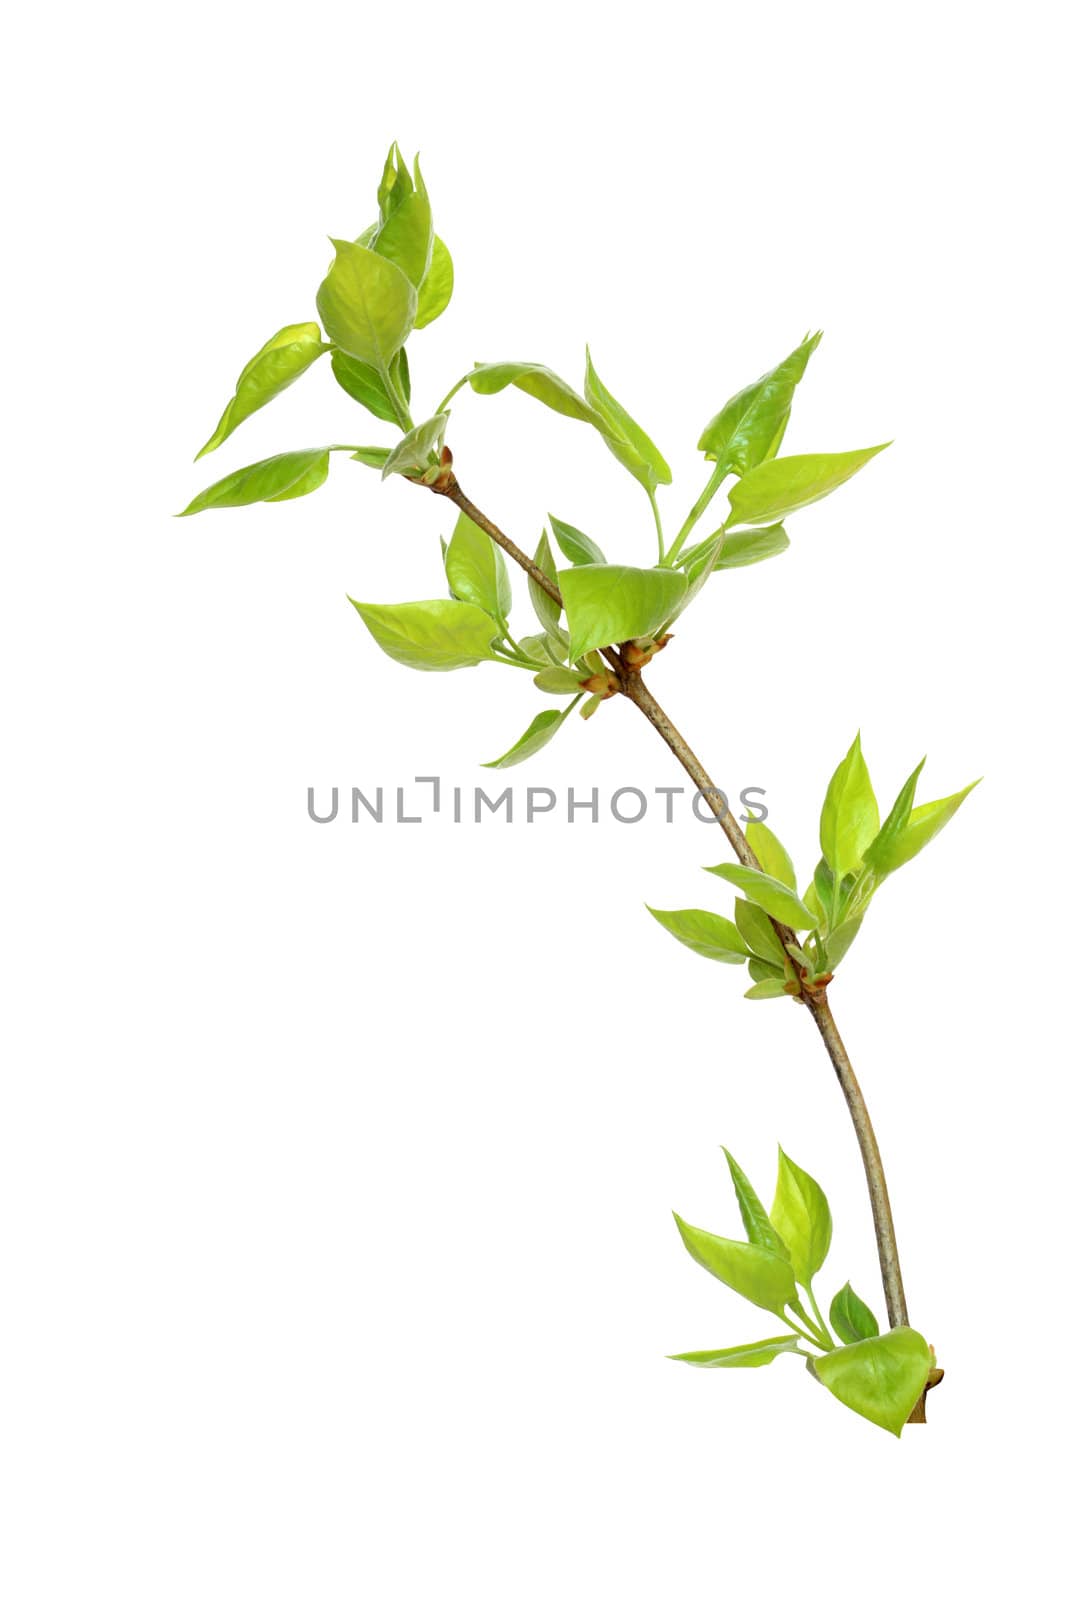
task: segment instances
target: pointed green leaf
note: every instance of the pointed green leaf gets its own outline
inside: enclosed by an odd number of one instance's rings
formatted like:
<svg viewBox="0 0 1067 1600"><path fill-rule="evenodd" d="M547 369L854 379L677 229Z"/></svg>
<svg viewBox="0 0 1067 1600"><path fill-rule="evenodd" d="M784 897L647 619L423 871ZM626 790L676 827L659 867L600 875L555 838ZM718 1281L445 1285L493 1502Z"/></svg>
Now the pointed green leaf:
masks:
<svg viewBox="0 0 1067 1600"><path fill-rule="evenodd" d="M791 888L766 874L739 864L729 863L704 869L741 889L744 895L778 921L794 928L807 928L814 925L815 917Z"/></svg>
<svg viewBox="0 0 1067 1600"><path fill-rule="evenodd" d="M930 1348L920 1333L909 1327L898 1327L883 1335L849 1344L812 1360L811 1365L816 1375L838 1400L877 1425L899 1436L917 1401L924 1391L932 1364Z"/></svg>
<svg viewBox="0 0 1067 1600"><path fill-rule="evenodd" d="M862 917L851 917L828 933L825 942L827 970L835 971L840 965L855 939L862 925Z"/></svg>
<svg viewBox="0 0 1067 1600"><path fill-rule="evenodd" d="M865 851L864 864L880 876L886 876L889 869L884 865L888 860L890 851L906 828L912 812L917 783L925 763L925 756L905 782L879 831Z"/></svg>
<svg viewBox="0 0 1067 1600"><path fill-rule="evenodd" d="M394 474L400 474L411 477L418 477L425 473L431 462L431 456L440 448L448 422L449 411L431 417L408 431L391 451L382 469L382 479Z"/></svg>
<svg viewBox="0 0 1067 1600"><path fill-rule="evenodd" d="M534 755L546 745L560 728L568 713L554 710L546 710L536 715L530 725L512 747L498 759L481 764L490 768L505 768L518 764Z"/></svg>
<svg viewBox="0 0 1067 1600"><path fill-rule="evenodd" d="M785 1259L789 1260L789 1251L772 1224L749 1179L727 1149L723 1146L723 1152L729 1168L746 1235L750 1243L757 1245Z"/></svg>
<svg viewBox="0 0 1067 1600"><path fill-rule="evenodd" d="M912 859L944 828L980 780L976 780L954 795L927 803L912 810L906 827L888 847L883 856L880 871L884 874L891 873Z"/></svg>
<svg viewBox="0 0 1067 1600"><path fill-rule="evenodd" d="M675 1213L675 1220L684 1243L691 1256L706 1270L737 1293L766 1310L781 1314L797 1292L792 1269L780 1255L750 1243L725 1239L689 1225Z"/></svg>
<svg viewBox="0 0 1067 1600"><path fill-rule="evenodd" d="M317 449L280 454L239 469L209 487L196 496L180 515L185 516L211 509L237 507L259 502L276 502L301 497L320 487L328 477L330 450Z"/></svg>
<svg viewBox="0 0 1067 1600"><path fill-rule="evenodd" d="M461 511L445 555L445 568L450 590L455 598L478 606L504 626L511 606L511 590L508 572L500 548Z"/></svg>
<svg viewBox="0 0 1067 1600"><path fill-rule="evenodd" d="M659 485L670 484L672 475L669 466L648 436L608 390L596 372L587 346L586 355L585 398L606 424L603 434L609 448L650 494Z"/></svg>
<svg viewBox="0 0 1067 1600"><path fill-rule="evenodd" d="M390 192L388 212L373 238L373 251L398 266L415 290L419 290L427 274L433 242L433 228L430 204L416 158L414 185L398 198L396 187Z"/></svg>
<svg viewBox="0 0 1067 1600"><path fill-rule="evenodd" d="M494 363L477 363L466 378L475 393L484 395L497 394L510 384L563 415L591 424L600 430L603 425L599 416L577 393L551 370L538 363L520 362L498 362Z"/></svg>
<svg viewBox="0 0 1067 1600"><path fill-rule="evenodd" d="M796 873L788 851L773 832L765 823L749 818L745 825L746 839L757 857L764 872L795 890L797 886Z"/></svg>
<svg viewBox="0 0 1067 1600"><path fill-rule="evenodd" d="M234 395L228 403L211 437L198 454L197 459L217 448L245 420L283 391L310 367L326 349L316 322L284 326L248 362L238 378Z"/></svg>
<svg viewBox="0 0 1067 1600"><path fill-rule="evenodd" d="M726 534L716 565L716 570L727 570L755 564L783 553L789 546L790 542L782 523L778 522L769 527Z"/></svg>
<svg viewBox="0 0 1067 1600"><path fill-rule="evenodd" d="M413 182L398 145L394 140L387 154L377 194L381 225L385 222L396 208L413 192ZM373 228L366 231L372 234L377 230Z"/></svg>
<svg viewBox="0 0 1067 1600"><path fill-rule="evenodd" d="M778 1180L770 1215L771 1223L786 1245L797 1281L810 1289L812 1279L824 1262L830 1246L832 1227L830 1209L824 1192L813 1178L793 1162L779 1146Z"/></svg>
<svg viewBox="0 0 1067 1600"><path fill-rule="evenodd" d="M841 876L857 870L862 864L864 853L879 831L878 806L862 751L859 733L835 772L829 784L820 819L820 842L824 858L832 871Z"/></svg>
<svg viewBox="0 0 1067 1600"><path fill-rule="evenodd" d="M553 636L546 632L535 635L521 637L518 642L520 651L534 661L542 662L546 667L561 666L566 658L566 650Z"/></svg>
<svg viewBox="0 0 1067 1600"><path fill-rule="evenodd" d="M747 900L737 899L735 903L735 923L746 944L751 951L774 969L773 974L761 974L758 976L781 976L783 967L783 949L774 931L770 918L760 907Z"/></svg>
<svg viewBox="0 0 1067 1600"><path fill-rule="evenodd" d="M565 638L564 632L560 624L561 608L533 579L528 577L528 591L535 614L551 640L562 644ZM543 530L535 551L534 560L535 564L547 578L558 586L558 573L547 535Z"/></svg>
<svg viewBox="0 0 1067 1600"><path fill-rule="evenodd" d="M386 605L351 602L382 650L400 664L421 670L448 671L476 665L481 661L493 659L492 643L499 633L499 625L480 608L466 602L446 599Z"/></svg>
<svg viewBox="0 0 1067 1600"><path fill-rule="evenodd" d="M594 540L573 526L554 517L550 513L549 520L563 555L575 565L602 564L606 563L606 557Z"/></svg>
<svg viewBox="0 0 1067 1600"><path fill-rule="evenodd" d="M352 358L385 373L413 327L417 308L416 292L402 270L393 262L364 246L335 241L336 257L318 291L317 303L322 323L330 339Z"/></svg>
<svg viewBox="0 0 1067 1600"><path fill-rule="evenodd" d="M438 318L447 307L451 299L454 285L454 269L451 255L440 236L434 235L429 267L418 292L417 314L414 325L416 329L422 329Z"/></svg>
<svg viewBox="0 0 1067 1600"><path fill-rule="evenodd" d="M351 357L341 350L336 349L331 352L331 367L335 379L348 395L380 419L402 427L403 421L395 406L381 374L374 368Z"/></svg>
<svg viewBox="0 0 1067 1600"><path fill-rule="evenodd" d="M778 522L788 515L826 496L843 484L886 446L885 444L861 450L834 454L808 455L770 459L755 467L732 487L729 495L731 510L726 526L741 524L764 525Z"/></svg>
<svg viewBox="0 0 1067 1600"><path fill-rule="evenodd" d="M704 1368L755 1368L767 1365L782 1353L802 1354L796 1336L784 1335L720 1350L698 1351L671 1356L669 1359Z"/></svg>
<svg viewBox="0 0 1067 1600"><path fill-rule="evenodd" d="M729 964L743 964L748 954L745 944L732 923L719 915L697 908L674 911L658 910L646 907L657 922L689 949L702 956Z"/></svg>
<svg viewBox="0 0 1067 1600"><path fill-rule="evenodd" d="M722 471L743 475L776 453L788 421L795 388L802 378L810 356L822 337L818 332L807 338L780 364L734 396L710 422L698 443L707 460L718 461Z"/></svg>
<svg viewBox="0 0 1067 1600"><path fill-rule="evenodd" d="M853 1289L849 1281L834 1297L829 1312L830 1325L843 1343L849 1344L876 1337L879 1331L876 1317Z"/></svg>
<svg viewBox="0 0 1067 1600"><path fill-rule="evenodd" d="M571 636L571 655L574 660L592 649L654 634L663 624L686 591L685 574L664 568L644 569L610 564L581 566L565 570L558 576Z"/></svg>

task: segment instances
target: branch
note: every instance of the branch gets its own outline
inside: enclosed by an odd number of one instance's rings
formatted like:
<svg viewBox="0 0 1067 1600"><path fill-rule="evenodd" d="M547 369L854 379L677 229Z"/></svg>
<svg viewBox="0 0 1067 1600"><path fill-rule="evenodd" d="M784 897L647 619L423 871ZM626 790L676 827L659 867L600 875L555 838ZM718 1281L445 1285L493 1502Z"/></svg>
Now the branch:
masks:
<svg viewBox="0 0 1067 1600"><path fill-rule="evenodd" d="M871 1118L824 990L814 991L807 987L787 946L798 943L795 931L771 918L774 930L800 982L800 998L815 1022L840 1084L855 1130L866 1175L888 1317L891 1328L908 1324L908 1315L886 1177ZM708 803L741 864L762 871L757 857L719 790L685 739L650 692L639 670L627 666L620 651L605 651L619 677L621 691L649 721ZM557 585L464 494L448 466L437 483L428 486L451 500L535 581L549 597L562 607L562 597ZM925 1422L925 1393L921 1397L908 1421ZM941 1380L938 1368L928 1387ZM716 810L715 800L724 801Z"/></svg>

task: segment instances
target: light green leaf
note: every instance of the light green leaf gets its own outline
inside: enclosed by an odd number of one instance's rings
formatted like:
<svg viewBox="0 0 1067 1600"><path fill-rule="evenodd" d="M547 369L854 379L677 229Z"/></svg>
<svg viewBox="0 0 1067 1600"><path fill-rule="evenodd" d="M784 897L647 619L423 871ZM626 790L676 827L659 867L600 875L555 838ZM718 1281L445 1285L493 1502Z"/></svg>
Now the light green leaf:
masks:
<svg viewBox="0 0 1067 1600"><path fill-rule="evenodd" d="M784 967L782 961L774 964L760 958L754 957L748 961L748 974L757 983L767 979L780 980L784 978ZM751 906L752 911L759 909ZM738 903L748 904L746 901Z"/></svg>
<svg viewBox="0 0 1067 1600"><path fill-rule="evenodd" d="M382 468L382 479L394 474L416 477L421 476L429 467L432 454L440 448L450 413L446 411L429 418L406 433L389 454Z"/></svg>
<svg viewBox="0 0 1067 1600"><path fill-rule="evenodd" d="M448 671L476 665L481 661L493 659L492 643L499 633L499 625L476 605L451 599L384 605L351 602L383 651L401 664L421 670Z"/></svg>
<svg viewBox="0 0 1067 1600"><path fill-rule="evenodd" d="M766 1310L781 1314L797 1291L791 1267L780 1255L756 1245L722 1238L689 1225L675 1213L675 1220L684 1243L691 1256L706 1270L737 1293Z"/></svg>
<svg viewBox="0 0 1067 1600"><path fill-rule="evenodd" d="M773 974L759 974L758 976L781 976L783 968L783 949L775 933L768 914L752 902L739 898L735 903L735 923L749 949L757 956L774 968Z"/></svg>
<svg viewBox="0 0 1067 1600"><path fill-rule="evenodd" d="M505 768L521 763L541 750L552 738L565 720L568 713L552 710L547 710L537 714L520 738L505 754L493 761L482 763L486 768Z"/></svg>
<svg viewBox="0 0 1067 1600"><path fill-rule="evenodd" d="M658 910L646 907L658 923L689 949L702 956L729 964L743 964L748 954L744 941L732 923L719 915L697 908L674 911Z"/></svg>
<svg viewBox="0 0 1067 1600"><path fill-rule="evenodd" d="M391 261L364 246L334 240L336 256L317 294L318 310L328 336L344 352L381 373L387 371L414 325L417 306L416 292L402 270Z"/></svg>
<svg viewBox="0 0 1067 1600"><path fill-rule="evenodd" d="M583 720L589 720L595 713L605 697L603 694L589 696L580 707L579 714Z"/></svg>
<svg viewBox="0 0 1067 1600"><path fill-rule="evenodd" d="M797 886L795 869L787 850L772 831L765 823L749 818L745 824L746 839L757 857L764 872L795 890Z"/></svg>
<svg viewBox="0 0 1067 1600"><path fill-rule="evenodd" d="M373 251L398 266L415 290L419 290L427 274L433 242L433 228L430 204L416 158L414 185L399 197L395 186L390 193L388 211L373 239Z"/></svg>
<svg viewBox="0 0 1067 1600"><path fill-rule="evenodd" d="M331 352L331 367L335 379L345 392L381 420L403 427L403 421L394 404L383 377L377 370L336 349Z"/></svg>
<svg viewBox="0 0 1067 1600"><path fill-rule="evenodd" d="M380 214L380 223L384 223L398 206L412 194L415 185L397 144L394 140L387 154L377 194ZM377 229L367 229L367 234L372 235Z"/></svg>
<svg viewBox="0 0 1067 1600"><path fill-rule="evenodd" d="M450 590L455 598L477 605L504 626L511 606L511 588L507 570L500 548L461 511L445 555L445 568Z"/></svg>
<svg viewBox="0 0 1067 1600"><path fill-rule="evenodd" d="M685 574L664 568L644 569L610 564L581 566L565 570L558 576L571 636L571 654L573 660L592 649L654 634L662 626L686 591Z"/></svg>
<svg viewBox="0 0 1067 1600"><path fill-rule="evenodd" d="M451 255L440 236L435 235L428 270L419 290L415 329L422 329L438 318L447 307L452 296L454 284L454 270Z"/></svg>
<svg viewBox="0 0 1067 1600"><path fill-rule="evenodd" d="M881 859L880 871L884 876L894 871L912 859L944 828L980 780L979 778L954 795L927 803L912 810L906 827L889 845Z"/></svg>
<svg viewBox="0 0 1067 1600"><path fill-rule="evenodd" d="M835 771L829 784L820 819L820 842L824 858L831 870L840 876L856 871L862 864L864 853L879 831L878 806L862 751L858 732L846 755Z"/></svg>
<svg viewBox="0 0 1067 1600"><path fill-rule="evenodd" d="M196 460L217 448L245 420L283 391L314 363L325 350L318 325L312 322L284 326L251 359L239 375L234 395L228 403L211 437L198 453Z"/></svg>
<svg viewBox="0 0 1067 1600"><path fill-rule="evenodd" d="M733 397L708 424L698 443L707 460L717 460L722 471L743 475L776 453L788 421L795 388L802 378L810 356L821 340L821 332L808 337L784 361Z"/></svg>
<svg viewBox="0 0 1067 1600"><path fill-rule="evenodd" d="M790 542L782 523L778 522L769 527L748 531L734 532L726 535L716 566L718 570L727 570L755 564L783 553L789 546Z"/></svg>
<svg viewBox="0 0 1067 1600"><path fill-rule="evenodd" d="M930 1348L923 1336L914 1329L901 1326L881 1336L852 1343L811 1360L811 1366L816 1375L838 1400L877 1425L899 1436L917 1401L924 1391L932 1364Z"/></svg>
<svg viewBox="0 0 1067 1600"><path fill-rule="evenodd" d="M861 450L834 454L806 455L766 460L733 485L729 495L731 510L726 526L746 524L759 525L777 523L786 516L826 496L844 483L887 446L885 444Z"/></svg>
<svg viewBox="0 0 1067 1600"><path fill-rule="evenodd" d="M551 640L561 645L569 642L560 624L561 608L533 579L528 577L528 591L535 614ZM549 580L558 585L558 573L547 535L543 530L534 554L534 563Z"/></svg>
<svg viewBox="0 0 1067 1600"><path fill-rule="evenodd" d="M821 910L819 925L829 924L833 908L835 877L824 857L821 857L814 870L813 885L818 905ZM805 897L805 901L815 909L814 904Z"/></svg>
<svg viewBox="0 0 1067 1600"><path fill-rule="evenodd" d="M807 928L813 926L816 919L791 888L766 874L739 864L730 863L705 869L740 889L746 898L758 905L777 921L795 928Z"/></svg>
<svg viewBox="0 0 1067 1600"><path fill-rule="evenodd" d="M553 636L546 632L535 635L521 637L518 642L520 651L532 660L542 662L546 667L561 666L566 656L566 650Z"/></svg>
<svg viewBox="0 0 1067 1600"><path fill-rule="evenodd" d="M550 666L536 673L533 680L536 687L548 694L561 695L572 695L581 692L581 678L579 673L557 666Z"/></svg>
<svg viewBox="0 0 1067 1600"><path fill-rule="evenodd" d="M864 854L864 864L878 875L885 876L890 869L885 866L890 851L906 828L912 812L917 783L925 763L925 756L905 782L884 822Z"/></svg>
<svg viewBox="0 0 1067 1600"><path fill-rule="evenodd" d="M573 526L556 518L550 514L549 521L564 556L575 565L602 564L606 563L606 557L594 540Z"/></svg>
<svg viewBox="0 0 1067 1600"><path fill-rule="evenodd" d="M802 1354L796 1336L785 1335L719 1350L690 1352L669 1357L670 1359L703 1368L755 1368L767 1365L782 1353Z"/></svg>
<svg viewBox="0 0 1067 1600"><path fill-rule="evenodd" d="M784 997L789 994L784 976L762 977L751 987L744 992L744 998L756 1000Z"/></svg>
<svg viewBox="0 0 1067 1600"><path fill-rule="evenodd" d="M587 346L586 353L585 398L606 424L602 432L609 449L651 494L658 485L671 483L671 469L648 436L607 389L596 372Z"/></svg>
<svg viewBox="0 0 1067 1600"><path fill-rule="evenodd" d="M830 1209L824 1192L813 1178L793 1162L779 1146L778 1176L775 1195L770 1214L771 1223L786 1245L797 1281L810 1290L812 1279L824 1262L830 1246L832 1227Z"/></svg>
<svg viewBox="0 0 1067 1600"><path fill-rule="evenodd" d="M862 925L862 917L852 917L828 933L825 940L825 948L827 964L827 970L836 971L850 948Z"/></svg>
<svg viewBox="0 0 1067 1600"><path fill-rule="evenodd" d="M389 447L359 447L352 452L350 458L364 465L381 471L391 453Z"/></svg>
<svg viewBox="0 0 1067 1600"><path fill-rule="evenodd" d="M494 363L477 363L466 378L474 392L482 395L497 394L510 384L563 415L591 424L601 432L603 426L602 419L577 393L551 370L538 363L522 362L498 362Z"/></svg>
<svg viewBox="0 0 1067 1600"><path fill-rule="evenodd" d="M790 1252L772 1224L750 1181L727 1149L722 1147L730 1172L744 1228L749 1242L788 1260Z"/></svg>
<svg viewBox="0 0 1067 1600"><path fill-rule="evenodd" d="M276 502L301 497L320 487L328 477L330 450L315 449L280 454L238 469L198 494L180 515L185 516L211 509L237 507L259 502Z"/></svg>
<svg viewBox="0 0 1067 1600"><path fill-rule="evenodd" d="M849 1344L876 1337L879 1331L877 1320L873 1313L852 1288L851 1283L847 1282L832 1300L829 1312L830 1325L843 1343Z"/></svg>

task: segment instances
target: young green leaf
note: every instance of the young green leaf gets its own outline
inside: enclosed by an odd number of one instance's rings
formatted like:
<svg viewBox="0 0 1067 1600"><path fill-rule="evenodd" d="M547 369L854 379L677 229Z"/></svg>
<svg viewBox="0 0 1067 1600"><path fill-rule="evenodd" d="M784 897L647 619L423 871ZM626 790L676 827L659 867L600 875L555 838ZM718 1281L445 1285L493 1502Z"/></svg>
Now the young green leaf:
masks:
<svg viewBox="0 0 1067 1600"><path fill-rule="evenodd" d="M764 872L795 890L797 886L796 873L788 851L767 825L752 818L747 818L745 827L746 839L757 857Z"/></svg>
<svg viewBox="0 0 1067 1600"><path fill-rule="evenodd" d="M850 948L862 925L862 917L852 917L826 934L825 950L828 971L836 971Z"/></svg>
<svg viewBox="0 0 1067 1600"><path fill-rule="evenodd" d="M845 1345L876 1337L879 1331L876 1317L853 1289L849 1281L834 1296L830 1306L829 1317L832 1328Z"/></svg>
<svg viewBox="0 0 1067 1600"><path fill-rule="evenodd" d="M743 998L757 1000L784 997L790 994L784 976L773 975L759 978L757 982L744 992ZM755 963L750 963L750 967L761 964Z"/></svg>
<svg viewBox="0 0 1067 1600"><path fill-rule="evenodd" d="M418 292L417 314L414 325L416 329L422 329L438 318L447 307L451 299L454 285L454 270L451 255L440 236L435 234L433 242L429 266Z"/></svg>
<svg viewBox="0 0 1067 1600"><path fill-rule="evenodd" d="M351 453L350 458L368 467L381 471L391 453L388 447L359 447Z"/></svg>
<svg viewBox="0 0 1067 1600"><path fill-rule="evenodd" d="M686 578L681 572L664 568L645 569L609 564L572 567L559 574L559 586L563 595L571 637L571 655L574 660L592 649L654 634L664 623L686 591Z"/></svg>
<svg viewBox="0 0 1067 1600"><path fill-rule="evenodd" d="M382 373L387 371L414 325L417 307L417 293L401 269L393 262L362 245L334 241L336 257L318 291L317 304L323 326L331 340L348 355Z"/></svg>
<svg viewBox="0 0 1067 1600"><path fill-rule="evenodd" d="M888 847L881 859L880 872L885 875L894 871L912 859L944 828L980 780L976 780L954 795L927 803L912 810L906 827Z"/></svg>
<svg viewBox="0 0 1067 1600"><path fill-rule="evenodd" d="M414 185L398 199L396 188L391 191L389 209L373 240L373 251L398 266L415 290L419 290L427 274L433 242L433 228L430 204L416 158Z"/></svg>
<svg viewBox="0 0 1067 1600"><path fill-rule="evenodd" d="M840 876L856 871L861 866L865 852L879 831L878 806L862 751L858 734L831 778L820 818L820 842L824 858L831 870Z"/></svg>
<svg viewBox="0 0 1067 1600"><path fill-rule="evenodd" d="M581 692L581 676L577 672L557 666L550 666L536 673L533 680L536 687L548 694L561 695L572 695Z"/></svg>
<svg viewBox="0 0 1067 1600"><path fill-rule="evenodd" d="M730 863L704 869L741 889L743 894L777 921L795 928L807 928L813 926L816 919L804 903L789 886L760 871L739 864Z"/></svg>
<svg viewBox="0 0 1067 1600"><path fill-rule="evenodd" d="M719 915L697 908L674 911L658 910L646 907L655 920L685 946L699 955L729 964L743 964L748 954L744 941L732 923Z"/></svg>
<svg viewBox="0 0 1067 1600"><path fill-rule="evenodd" d="M885 876L891 869L886 866L890 851L906 828L912 812L917 783L925 763L925 756L905 782L885 820L864 854L864 864L880 876Z"/></svg>
<svg viewBox="0 0 1067 1600"><path fill-rule="evenodd" d="M548 631L539 634L521 637L518 642L520 651L527 657L548 667L561 666L566 658L566 649Z"/></svg>
<svg viewBox="0 0 1067 1600"><path fill-rule="evenodd" d="M602 419L577 393L551 370L538 363L520 362L498 362L494 363L477 363L466 378L474 392L484 395L497 394L510 384L563 415L588 423L601 430L603 426Z"/></svg>
<svg viewBox="0 0 1067 1600"><path fill-rule="evenodd" d="M756 1305L780 1315L797 1292L791 1267L779 1254L756 1245L722 1238L687 1224L675 1213L678 1230L689 1253L702 1267L730 1288Z"/></svg>
<svg viewBox="0 0 1067 1600"><path fill-rule="evenodd" d="M348 395L362 405L381 420L403 427L404 422L395 405L385 380L376 369L348 355L343 351L336 349L331 352L331 367L335 379Z"/></svg>
<svg viewBox="0 0 1067 1600"><path fill-rule="evenodd" d="M429 418L406 433L389 454L382 469L382 479L394 474L417 477L426 471L430 463L431 455L439 449L448 423L449 412L445 411Z"/></svg>
<svg viewBox="0 0 1067 1600"><path fill-rule="evenodd" d="M564 556L575 565L604 564L607 558L594 540L573 526L556 518L550 514L549 521Z"/></svg>
<svg viewBox="0 0 1067 1600"><path fill-rule="evenodd" d="M745 1232L750 1243L757 1245L787 1260L789 1256L788 1248L773 1226L749 1179L727 1149L723 1146L723 1152L729 1168Z"/></svg>
<svg viewBox="0 0 1067 1600"><path fill-rule="evenodd" d="M238 378L234 395L228 403L211 437L198 453L196 460L217 448L245 420L283 391L310 367L326 349L316 322L284 326L247 363Z"/></svg>
<svg viewBox="0 0 1067 1600"><path fill-rule="evenodd" d="M476 665L481 661L493 659L492 643L499 633L499 625L480 608L467 602L445 599L387 605L376 605L351 601L378 645L389 656L403 665L421 670L448 671Z"/></svg>
<svg viewBox="0 0 1067 1600"><path fill-rule="evenodd" d="M917 1401L924 1391L932 1364L930 1348L923 1336L911 1327L900 1326L883 1335L849 1344L811 1360L811 1367L815 1374L838 1400L877 1425L899 1436Z"/></svg>
<svg viewBox="0 0 1067 1600"><path fill-rule="evenodd" d="M535 613L550 640L560 645L568 642L560 624L561 608L532 578L528 578L528 592ZM543 530L534 554L534 563L545 576L558 586L558 572L547 535Z"/></svg>
<svg viewBox="0 0 1067 1600"><path fill-rule="evenodd" d="M755 955L773 968L773 973L757 976L782 976L783 950L767 913L748 900L736 899L735 904L735 923L747 946Z"/></svg>
<svg viewBox="0 0 1067 1600"><path fill-rule="evenodd" d="M731 472L742 476L776 453L789 418L794 391L804 374L809 358L821 339L821 332L807 338L780 364L731 398L704 430L698 445L708 460L717 460L723 473Z"/></svg>
<svg viewBox="0 0 1067 1600"><path fill-rule="evenodd" d="M237 507L259 502L276 502L301 497L320 487L328 477L330 450L316 449L280 454L239 469L209 487L196 496L180 515L185 516L211 509Z"/></svg>
<svg viewBox="0 0 1067 1600"><path fill-rule="evenodd" d="M821 499L843 484L886 446L884 445L838 454L806 455L766 460L734 484L729 494L731 506L727 527L739 524L763 525L780 522L787 515Z"/></svg>
<svg viewBox="0 0 1067 1600"><path fill-rule="evenodd" d="M716 566L718 570L727 570L755 564L783 553L791 543L781 522L765 528L730 533L725 536Z"/></svg>
<svg viewBox="0 0 1067 1600"><path fill-rule="evenodd" d="M648 436L608 390L596 372L587 346L586 353L585 398L606 426L601 430L609 449L651 494L658 485L670 484L672 477L670 468Z"/></svg>
<svg viewBox="0 0 1067 1600"><path fill-rule="evenodd" d="M521 763L541 750L557 732L571 709L566 711L547 710L537 714L516 743L503 756L482 764L489 768L506 768Z"/></svg>
<svg viewBox="0 0 1067 1600"><path fill-rule="evenodd" d="M811 1281L825 1260L831 1240L832 1228L830 1209L824 1192L813 1178L793 1162L779 1146L778 1178L769 1221L786 1245L797 1281L810 1290Z"/></svg>
<svg viewBox="0 0 1067 1600"><path fill-rule="evenodd" d="M782 1353L802 1354L796 1336L784 1335L720 1350L698 1351L674 1355L670 1359L701 1368L755 1368L767 1365Z"/></svg>
<svg viewBox="0 0 1067 1600"><path fill-rule="evenodd" d="M397 143L394 141L387 154L377 194L380 216L380 225L385 223L394 211L413 191L414 185ZM366 232L372 235L378 230L373 227Z"/></svg>
<svg viewBox="0 0 1067 1600"><path fill-rule="evenodd" d="M477 605L504 626L511 607L511 591L509 575L500 548L461 511L445 555L446 576L452 595L457 599Z"/></svg>

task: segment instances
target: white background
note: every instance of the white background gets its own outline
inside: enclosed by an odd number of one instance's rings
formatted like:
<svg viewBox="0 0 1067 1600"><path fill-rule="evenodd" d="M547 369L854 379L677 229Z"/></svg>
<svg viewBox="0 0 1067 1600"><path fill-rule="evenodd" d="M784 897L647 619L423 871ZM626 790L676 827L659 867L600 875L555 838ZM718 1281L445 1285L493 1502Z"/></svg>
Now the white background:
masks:
<svg viewBox="0 0 1067 1600"><path fill-rule="evenodd" d="M1062 1301L1060 965L1062 280L1051 7L654 6L638 13L454 4L61 8L21 19L9 68L6 350L6 1056L2 1145L5 1594L30 1597L640 1596L894 1594L1048 1592ZM793 855L810 868L824 783L858 727L885 801L926 751L923 799L987 778L936 845L883 892L833 994L884 1145L911 1309L948 1371L926 1427L895 1441L835 1404L791 1361L760 1372L695 1373L663 1355L774 1331L687 1259L669 1212L726 1233L737 1226L719 1143L728 1143L769 1199L777 1139L828 1189L836 1225L824 1297L848 1277L878 1306L877 1270L858 1155L829 1065L797 1008L743 1004L741 973L698 961L653 928L641 904L729 906L728 891L698 871L727 852L701 823L312 825L305 788L396 786L431 772L468 794L543 702L517 672L414 675L380 656L345 601L438 595L446 506L335 457L331 483L301 502L175 521L171 514L217 475L282 448L387 437L318 367L207 462L191 465L249 355L282 323L311 316L331 233L351 237L371 219L380 164L394 135L422 160L458 281L448 316L411 342L417 414L475 359L536 358L579 381L583 344L676 467L664 511L676 527L704 479L695 440L712 411L818 325L828 330L797 399L790 450L897 443L836 497L796 518L785 558L713 579L652 682L726 790L759 783ZM633 561L653 559L644 498L591 433L513 393L494 399L458 398L450 432L463 485L528 548L550 509ZM574 725L512 782L601 789L682 782L650 730L619 702Z"/></svg>

